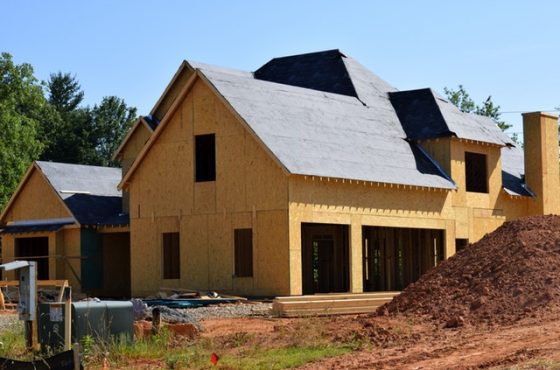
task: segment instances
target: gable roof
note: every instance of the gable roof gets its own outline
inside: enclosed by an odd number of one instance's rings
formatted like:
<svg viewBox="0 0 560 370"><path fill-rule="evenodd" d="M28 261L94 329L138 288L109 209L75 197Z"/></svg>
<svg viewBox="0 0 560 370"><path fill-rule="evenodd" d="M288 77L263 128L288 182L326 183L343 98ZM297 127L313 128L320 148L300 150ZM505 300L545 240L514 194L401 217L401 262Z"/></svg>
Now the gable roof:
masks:
<svg viewBox="0 0 560 370"><path fill-rule="evenodd" d="M122 214L122 196L117 186L121 178L121 168L116 168L37 161L38 166L80 224L94 225L115 224L128 224L128 217Z"/></svg>
<svg viewBox="0 0 560 370"><path fill-rule="evenodd" d="M133 136L136 131L143 128L149 131L150 135L155 129L159 123L159 121L150 115L146 116L142 116L138 118L134 124L128 131L126 135L119 146L113 154L112 158L113 160L117 159L124 150L129 141Z"/></svg>
<svg viewBox="0 0 560 370"><path fill-rule="evenodd" d="M197 79L207 83L276 161L289 174L304 175L448 189L455 189L455 184L444 171L414 140L450 136L501 146L513 145L510 139L488 118L464 113L429 89L400 92L364 67L338 50L327 51L273 59L253 73L234 70L185 60L169 86L173 85L172 104L156 130L118 187L124 187L165 126L170 116ZM190 75L189 79L178 89L177 75ZM514 181L523 181L518 173Z"/></svg>
<svg viewBox="0 0 560 370"><path fill-rule="evenodd" d="M95 166L36 161L31 166L1 215L2 219L35 169L40 172L78 223L82 225L128 224L128 216L122 214L122 198L117 186L121 176L121 168L114 168Z"/></svg>

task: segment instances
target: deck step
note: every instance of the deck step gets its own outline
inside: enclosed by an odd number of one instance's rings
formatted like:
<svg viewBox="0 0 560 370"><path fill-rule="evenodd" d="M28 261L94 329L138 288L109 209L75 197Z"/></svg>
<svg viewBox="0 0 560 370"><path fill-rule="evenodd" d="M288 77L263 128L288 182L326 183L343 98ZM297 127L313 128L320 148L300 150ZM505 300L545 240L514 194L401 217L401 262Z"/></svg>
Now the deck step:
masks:
<svg viewBox="0 0 560 370"><path fill-rule="evenodd" d="M361 293L351 294L347 293L341 294L324 294L301 296L277 297L273 302L273 312L277 315L283 317L291 317L317 315L344 314L369 313L373 312L380 306L392 300L392 299L401 292L376 292L372 293Z"/></svg>

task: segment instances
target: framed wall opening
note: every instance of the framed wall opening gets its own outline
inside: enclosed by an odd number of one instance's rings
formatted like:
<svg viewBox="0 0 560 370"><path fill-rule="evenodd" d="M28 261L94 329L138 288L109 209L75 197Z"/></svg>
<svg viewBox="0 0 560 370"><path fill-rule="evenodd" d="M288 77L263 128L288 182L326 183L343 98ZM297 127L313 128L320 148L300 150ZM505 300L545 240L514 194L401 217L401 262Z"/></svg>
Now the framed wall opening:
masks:
<svg viewBox="0 0 560 370"><path fill-rule="evenodd" d="M469 192L488 193L488 179L487 160L486 155L477 153L465 152L465 171L466 191Z"/></svg>
<svg viewBox="0 0 560 370"><path fill-rule="evenodd" d="M180 279L180 234L177 232L172 232L168 233L162 233L162 279Z"/></svg>
<svg viewBox="0 0 560 370"><path fill-rule="evenodd" d="M105 297L120 298L129 298L131 294L131 277L130 254L130 234L127 232L121 232L117 233L106 233L101 235L103 262L103 278L104 286L103 291L99 294Z"/></svg>
<svg viewBox="0 0 560 370"><path fill-rule="evenodd" d="M308 223L302 223L302 288L303 294L345 292L349 292L349 254L348 241L349 229L347 225L322 224Z"/></svg>
<svg viewBox="0 0 560 370"><path fill-rule="evenodd" d="M203 182L214 181L216 180L215 141L215 134L207 134L203 135L195 135L195 182Z"/></svg>
<svg viewBox="0 0 560 370"><path fill-rule="evenodd" d="M399 291L417 280L423 274L438 264L444 257L444 230L382 227L364 226L363 231L363 290L367 292L376 291Z"/></svg>
<svg viewBox="0 0 560 370"><path fill-rule="evenodd" d="M15 259L18 259L30 261L35 261L37 264L37 279L42 280L49 280L49 258L48 237L24 237L15 239Z"/></svg>

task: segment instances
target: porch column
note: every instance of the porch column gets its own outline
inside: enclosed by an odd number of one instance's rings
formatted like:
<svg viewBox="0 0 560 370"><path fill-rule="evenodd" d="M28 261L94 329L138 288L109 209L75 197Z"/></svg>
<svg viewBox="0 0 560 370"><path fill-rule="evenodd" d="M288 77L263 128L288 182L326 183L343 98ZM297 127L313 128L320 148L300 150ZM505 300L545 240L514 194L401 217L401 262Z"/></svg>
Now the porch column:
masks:
<svg viewBox="0 0 560 370"><path fill-rule="evenodd" d="M289 264L290 268L289 279L289 295L302 295L302 246L301 223L297 217L294 217L289 219Z"/></svg>
<svg viewBox="0 0 560 370"><path fill-rule="evenodd" d="M350 293L363 293L363 276L362 239L362 224L360 220L353 217L350 227L350 246L349 251L350 269L349 273L350 277Z"/></svg>

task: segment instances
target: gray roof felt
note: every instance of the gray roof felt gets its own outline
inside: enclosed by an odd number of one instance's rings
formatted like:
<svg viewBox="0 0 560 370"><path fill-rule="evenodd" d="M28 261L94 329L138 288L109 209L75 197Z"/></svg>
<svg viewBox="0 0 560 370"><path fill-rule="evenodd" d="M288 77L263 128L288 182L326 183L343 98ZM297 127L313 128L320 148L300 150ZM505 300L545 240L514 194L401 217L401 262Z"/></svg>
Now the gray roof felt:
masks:
<svg viewBox="0 0 560 370"><path fill-rule="evenodd" d="M435 94L431 89L421 89L417 90L390 92L391 101L409 138L414 139L428 139L453 136L464 139L500 145L513 145L511 139L505 134L501 130L492 119L483 116L461 112L456 106Z"/></svg>
<svg viewBox="0 0 560 370"><path fill-rule="evenodd" d="M38 161L36 163L48 180L64 201L77 220L82 224L94 225L111 224L128 224L128 216L122 217L122 203L121 192L116 188L121 178L121 169L105 167Z"/></svg>
<svg viewBox="0 0 560 370"><path fill-rule="evenodd" d="M503 187L506 192L511 195L530 196L534 195L525 187L524 176L525 171L524 168L524 154L522 149L515 147L505 147L501 149L502 169L502 177Z"/></svg>
<svg viewBox="0 0 560 370"><path fill-rule="evenodd" d="M193 67L198 68L240 115L289 172L293 174L318 176L451 189L455 187L434 165L431 171L420 170L416 158L390 102L386 94L370 94L367 106L354 97L254 79L252 73L235 71L201 64L190 63ZM364 74L364 84L377 85L377 81ZM377 88L382 91L387 85L382 85Z"/></svg>
<svg viewBox="0 0 560 370"><path fill-rule="evenodd" d="M450 136L504 146L513 145L509 137L502 132L490 118L464 113L429 89L425 89L400 92L364 67L338 50L320 52L273 59L255 72L251 73L191 62L190 66L200 71L245 121L249 127L288 171L293 174L318 176L450 189L455 188L453 181L426 153L414 144L414 140ZM523 182L522 170L506 163L504 170L504 189L523 195L529 194L520 187ZM514 148L510 151L502 150L504 157L523 154Z"/></svg>

